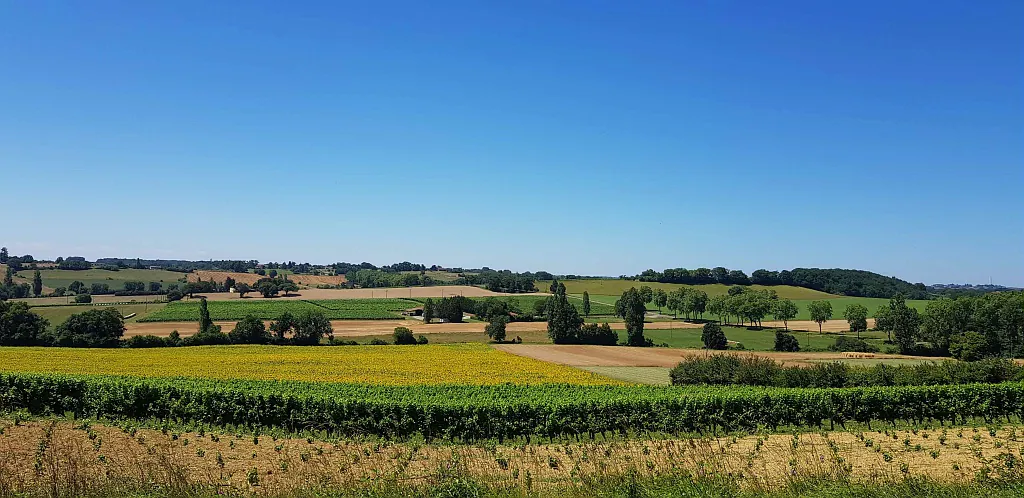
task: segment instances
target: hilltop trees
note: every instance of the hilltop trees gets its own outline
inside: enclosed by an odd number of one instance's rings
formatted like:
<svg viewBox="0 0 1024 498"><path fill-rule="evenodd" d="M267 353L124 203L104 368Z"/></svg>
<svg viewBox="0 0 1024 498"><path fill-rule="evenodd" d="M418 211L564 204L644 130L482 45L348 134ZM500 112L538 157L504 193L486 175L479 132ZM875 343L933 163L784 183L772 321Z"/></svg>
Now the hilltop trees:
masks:
<svg viewBox="0 0 1024 498"><path fill-rule="evenodd" d="M819 333L822 333L822 324L832 318L833 311L831 303L827 301L821 300L811 302L808 306L808 310L810 314L812 321L816 322L819 326Z"/></svg>

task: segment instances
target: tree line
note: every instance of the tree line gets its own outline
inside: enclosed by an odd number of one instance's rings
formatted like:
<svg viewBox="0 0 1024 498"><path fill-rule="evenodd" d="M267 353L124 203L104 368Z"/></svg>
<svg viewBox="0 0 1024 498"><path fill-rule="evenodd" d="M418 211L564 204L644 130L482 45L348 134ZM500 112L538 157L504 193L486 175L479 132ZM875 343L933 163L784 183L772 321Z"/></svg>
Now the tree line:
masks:
<svg viewBox="0 0 1024 498"><path fill-rule="evenodd" d="M671 283L689 285L715 284L734 285L788 285L813 289L833 294L857 297L867 297L890 298L901 293L906 299L928 299L929 295L926 286L921 283L914 284L892 277L887 277L871 272L861 270L798 268L792 270L772 271L761 269L755 271L748 277L742 270L730 270L724 267L694 269L678 268L666 269L660 272L649 269L635 276L623 278L645 282Z"/></svg>

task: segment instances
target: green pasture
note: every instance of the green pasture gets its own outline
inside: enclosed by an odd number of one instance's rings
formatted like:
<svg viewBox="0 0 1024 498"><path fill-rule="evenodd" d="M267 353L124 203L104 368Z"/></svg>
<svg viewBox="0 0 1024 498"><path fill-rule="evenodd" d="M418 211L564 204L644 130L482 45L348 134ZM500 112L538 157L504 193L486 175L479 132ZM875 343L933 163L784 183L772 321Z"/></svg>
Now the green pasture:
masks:
<svg viewBox="0 0 1024 498"><path fill-rule="evenodd" d="M164 303L157 303L153 304L104 305L97 305L93 304L35 307L30 310L48 320L51 327L55 327L66 321L71 315L85 312L94 309L104 309L112 307L116 309L124 316L136 313L136 316L125 321L127 323L135 323L150 313L158 311L167 305Z"/></svg>
<svg viewBox="0 0 1024 498"><path fill-rule="evenodd" d="M67 287L74 281L82 281L88 288L93 283L106 283L113 290L122 290L125 281L141 281L147 284L151 282L161 282L165 288L172 283L177 283L187 274L163 270L135 269L122 269L118 271L95 269L77 271L73 270L45 269L40 271L44 286L51 289L59 287ZM35 270L22 270L16 274L26 281L31 282Z"/></svg>

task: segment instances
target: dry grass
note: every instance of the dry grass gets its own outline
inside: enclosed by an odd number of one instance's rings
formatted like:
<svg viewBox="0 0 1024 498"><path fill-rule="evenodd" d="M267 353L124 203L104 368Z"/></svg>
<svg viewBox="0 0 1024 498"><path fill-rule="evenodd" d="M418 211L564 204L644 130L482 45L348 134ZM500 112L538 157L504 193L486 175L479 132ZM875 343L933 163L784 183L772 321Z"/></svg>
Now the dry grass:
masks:
<svg viewBox="0 0 1024 498"><path fill-rule="evenodd" d="M995 469L1000 454L1019 454L1023 445L1017 435L1022 426L997 430L961 428L861 433L842 432L667 440L637 440L572 444L466 445L426 445L411 443L324 442L312 439L277 439L249 434L183 433L63 421L14 422L0 419L0 495L41 489L52 495L75 495L88 487L129 482L155 483L173 490L195 485L216 486L230 491L275 494L302 488L351 485L366 479L394 479L412 482L429 478L443 468L460 465L469 476L481 481L542 488L566 485L583 476L604 476L630 471L653 475L684 470L696 475L727 474L737 477L745 488L769 489L801 477L847 478L867 481L919 476L945 482L967 482L984 469Z"/></svg>

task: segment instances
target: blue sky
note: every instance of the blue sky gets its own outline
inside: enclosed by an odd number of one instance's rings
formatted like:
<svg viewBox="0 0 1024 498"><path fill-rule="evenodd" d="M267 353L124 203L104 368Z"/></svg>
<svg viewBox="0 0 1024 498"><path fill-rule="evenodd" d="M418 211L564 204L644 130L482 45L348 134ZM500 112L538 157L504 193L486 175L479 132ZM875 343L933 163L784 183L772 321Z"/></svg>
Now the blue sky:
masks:
<svg viewBox="0 0 1024 498"><path fill-rule="evenodd" d="M550 1L464 2L98 2L0 2L0 171L7 210L0 241L18 255L203 259L412 262L592 274L635 274L647 268L721 266L746 270L830 267L867 269L913 281L1024 284L1024 2Z"/></svg>

